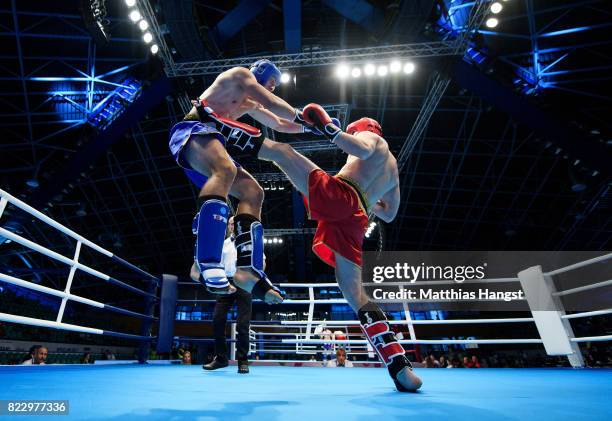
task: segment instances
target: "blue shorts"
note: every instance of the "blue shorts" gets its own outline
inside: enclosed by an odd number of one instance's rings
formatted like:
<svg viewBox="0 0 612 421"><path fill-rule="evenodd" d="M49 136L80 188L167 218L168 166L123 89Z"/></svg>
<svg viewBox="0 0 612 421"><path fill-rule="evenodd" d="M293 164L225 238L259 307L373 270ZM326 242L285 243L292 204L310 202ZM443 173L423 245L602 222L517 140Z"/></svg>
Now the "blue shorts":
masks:
<svg viewBox="0 0 612 421"><path fill-rule="evenodd" d="M169 147L172 154L178 165L183 168L187 176L198 188L202 188L208 178L204 175L193 169L182 156L182 152L185 146L189 141L192 135L198 135L213 138L219 140L225 147L226 143L226 139L216 128L213 123L204 124L199 121L181 121L173 126L170 131ZM238 169L240 166L233 158L232 160Z"/></svg>

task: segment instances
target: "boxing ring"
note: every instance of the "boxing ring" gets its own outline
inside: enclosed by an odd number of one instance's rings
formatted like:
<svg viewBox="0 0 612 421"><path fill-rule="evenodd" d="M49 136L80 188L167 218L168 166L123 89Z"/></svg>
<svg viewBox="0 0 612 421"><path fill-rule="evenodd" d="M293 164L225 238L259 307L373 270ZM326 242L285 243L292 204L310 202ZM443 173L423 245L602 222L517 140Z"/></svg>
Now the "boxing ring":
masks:
<svg viewBox="0 0 612 421"><path fill-rule="evenodd" d="M320 363L309 366L305 360L259 361L269 366L253 365L249 375L238 375L232 366L211 372L202 370L199 365L187 366L166 363L89 365L0 366L0 400L60 400L68 402L70 419L88 420L125 419L133 420L204 419L305 419L327 417L354 419L475 419L609 419L611 410L608 396L612 396L612 370L559 368L543 369L415 369L425 384L418 393L397 393L385 369L364 368L382 366L375 362L356 363L354 368L323 368ZM75 240L74 256L67 257L1 227L1 236L71 267L64 290L54 289L0 272L1 282L60 298L62 303L54 321L0 312L0 321L40 327L117 337L140 344L140 360L144 362L150 343L159 339L151 334L152 323L161 323L154 310L159 299L156 288L167 280L149 274L81 236L0 189L0 218L9 203ZM611 335L576 337L568 327L570 320L612 314L612 309L568 313L561 308L554 312L554 320L534 309L529 317L432 320L412 320L407 310L403 318L390 323L407 327L408 337L399 340L404 344L542 344L550 354L569 356L573 366L581 367L582 358L563 353L580 342L610 341ZM315 318L317 305L347 304L342 298L320 299L317 292L321 288L338 288L337 284L288 284L280 285L287 290L301 291L285 301L285 305L306 308L304 320L253 321L251 328L252 351L259 354L282 353L302 357L315 354L326 344L344 346L353 355L368 353L367 343L357 330L357 320L324 320ZM415 336L414 326L421 325L502 325L509 323L536 324L540 337L497 339L428 339ZM142 335L70 324L62 321L68 300L142 320ZM72 286L76 271L82 271L120 289L141 297L144 310L139 312L110 305L75 294ZM141 289L85 265L79 259L83 246L138 274L148 287ZM529 284L550 285L549 278L564 272L611 259L608 255L545 273L530 268L513 278L483 280L478 282L519 282L524 288L529 302ZM612 280L560 291L549 290L551 296L559 297L609 286ZM342 330L343 340L321 338L316 328L322 324L332 330ZM176 337L182 342L212 341L208 338ZM554 329L555 338L551 338L547 328Z"/></svg>

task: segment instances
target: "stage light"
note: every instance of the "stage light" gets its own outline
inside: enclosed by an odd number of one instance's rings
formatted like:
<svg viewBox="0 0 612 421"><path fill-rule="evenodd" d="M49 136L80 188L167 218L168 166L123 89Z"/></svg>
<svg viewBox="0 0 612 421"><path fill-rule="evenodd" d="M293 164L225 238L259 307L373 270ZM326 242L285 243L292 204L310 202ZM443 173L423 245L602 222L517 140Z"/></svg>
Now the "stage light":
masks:
<svg viewBox="0 0 612 421"><path fill-rule="evenodd" d="M338 65L336 69L336 75L341 79L343 79L347 78L350 72L350 71L349 67L345 64L340 64L342 65Z"/></svg>
<svg viewBox="0 0 612 421"><path fill-rule="evenodd" d="M133 10L129 13L129 17L134 23L139 21L142 17L139 11L137 10Z"/></svg>
<svg viewBox="0 0 612 421"><path fill-rule="evenodd" d="M386 76L388 72L388 67L386 66L379 66L377 70L377 74L382 77Z"/></svg>
<svg viewBox="0 0 612 421"><path fill-rule="evenodd" d="M351 74L353 78L357 78L360 77L362 72L360 68L356 67L351 70Z"/></svg>
<svg viewBox="0 0 612 421"><path fill-rule="evenodd" d="M495 28L499 23L498 19L494 18L488 18L486 22L486 26L489 28Z"/></svg>
<svg viewBox="0 0 612 421"><path fill-rule="evenodd" d="M129 7L133 7L136 3L136 0L125 0L125 4Z"/></svg>
<svg viewBox="0 0 612 421"><path fill-rule="evenodd" d="M376 71L376 67L372 64L366 64L364 68L364 73L366 76L370 76L374 75Z"/></svg>
<svg viewBox="0 0 612 421"><path fill-rule="evenodd" d="M143 31L147 30L149 26L148 22L145 20L141 20L138 24L140 29Z"/></svg>
<svg viewBox="0 0 612 421"><path fill-rule="evenodd" d="M280 82L284 84L285 83L289 82L291 78L289 73L282 73L281 75Z"/></svg>
<svg viewBox="0 0 612 421"><path fill-rule="evenodd" d="M502 4L498 2L496 2L492 4L490 9L492 13L497 14L501 12L503 8Z"/></svg>
<svg viewBox="0 0 612 421"><path fill-rule="evenodd" d="M157 54L159 50L159 48L157 44L153 44L151 47L151 50L152 54Z"/></svg>
<svg viewBox="0 0 612 421"><path fill-rule="evenodd" d="M143 37L144 42L148 44L148 43L152 42L153 38L152 34L148 32L144 34Z"/></svg>
<svg viewBox="0 0 612 421"><path fill-rule="evenodd" d="M406 74L412 74L415 70L415 65L412 63L406 63L403 68L403 72Z"/></svg>
<svg viewBox="0 0 612 421"><path fill-rule="evenodd" d="M392 61L390 65L390 72L392 73L396 73L400 72L401 68L401 63L398 61Z"/></svg>

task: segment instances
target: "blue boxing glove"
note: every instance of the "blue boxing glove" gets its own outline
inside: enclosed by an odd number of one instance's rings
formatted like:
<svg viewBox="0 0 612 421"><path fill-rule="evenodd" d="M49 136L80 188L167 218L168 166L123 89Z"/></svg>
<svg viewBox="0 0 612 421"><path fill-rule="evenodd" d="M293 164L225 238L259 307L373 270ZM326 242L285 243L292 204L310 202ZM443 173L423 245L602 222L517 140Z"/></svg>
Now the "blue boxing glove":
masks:
<svg viewBox="0 0 612 421"><path fill-rule="evenodd" d="M324 136L324 133L323 133L317 128L313 126L305 126L304 124L303 129L303 133L309 133L313 134L317 136ZM335 118L331 118L332 124L333 124L338 127L341 127L341 123L340 123L339 119Z"/></svg>

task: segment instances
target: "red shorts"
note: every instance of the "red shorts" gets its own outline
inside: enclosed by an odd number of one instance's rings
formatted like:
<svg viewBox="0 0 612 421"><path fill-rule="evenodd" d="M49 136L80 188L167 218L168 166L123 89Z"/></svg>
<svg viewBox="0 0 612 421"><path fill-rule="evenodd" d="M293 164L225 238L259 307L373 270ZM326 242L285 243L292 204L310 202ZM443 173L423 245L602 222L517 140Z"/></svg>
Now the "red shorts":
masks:
<svg viewBox="0 0 612 421"><path fill-rule="evenodd" d="M356 185L349 180L329 175L322 170L318 169L312 171L308 177L308 185L309 201L304 200L311 220L318 220L318 225L313 241L312 250L319 258L332 267L336 266L334 253L337 253L348 260L361 267L362 263L362 242L368 226L368 220L365 199Z"/></svg>

